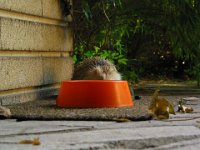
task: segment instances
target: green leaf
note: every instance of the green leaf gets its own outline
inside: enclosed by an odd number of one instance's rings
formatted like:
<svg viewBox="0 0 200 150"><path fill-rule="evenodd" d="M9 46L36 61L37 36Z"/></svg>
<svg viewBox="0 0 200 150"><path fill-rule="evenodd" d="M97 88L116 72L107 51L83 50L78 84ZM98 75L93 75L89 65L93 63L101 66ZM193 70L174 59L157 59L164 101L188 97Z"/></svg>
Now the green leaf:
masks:
<svg viewBox="0 0 200 150"><path fill-rule="evenodd" d="M120 64L124 64L125 66L127 63L127 59L125 58L121 58L123 59L118 59L118 63Z"/></svg>
<svg viewBox="0 0 200 150"><path fill-rule="evenodd" d="M84 56L89 57L90 57L94 56L94 52L90 50L86 52L85 51Z"/></svg>

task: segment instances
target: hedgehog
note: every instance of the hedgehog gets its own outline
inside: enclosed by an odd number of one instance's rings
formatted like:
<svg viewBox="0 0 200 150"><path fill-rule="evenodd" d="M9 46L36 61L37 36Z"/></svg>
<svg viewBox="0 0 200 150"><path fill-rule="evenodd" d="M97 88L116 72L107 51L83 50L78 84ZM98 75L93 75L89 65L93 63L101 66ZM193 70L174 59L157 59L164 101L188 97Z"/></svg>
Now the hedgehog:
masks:
<svg viewBox="0 0 200 150"><path fill-rule="evenodd" d="M75 67L74 72L72 79L73 80L121 80L121 76L120 74L117 70L114 64L109 61L104 59L105 58L95 57L90 57L92 58L87 58L81 63Z"/></svg>

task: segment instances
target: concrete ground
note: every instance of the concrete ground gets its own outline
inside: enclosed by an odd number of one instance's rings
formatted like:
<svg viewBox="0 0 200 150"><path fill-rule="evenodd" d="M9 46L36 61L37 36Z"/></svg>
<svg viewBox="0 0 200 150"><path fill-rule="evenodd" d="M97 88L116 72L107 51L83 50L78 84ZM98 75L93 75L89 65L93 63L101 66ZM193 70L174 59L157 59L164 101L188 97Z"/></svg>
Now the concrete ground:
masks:
<svg viewBox="0 0 200 150"><path fill-rule="evenodd" d="M112 121L107 122L105 121L26 121L18 122L15 120L0 120L0 150L36 150L49 150L56 149L54 150L79 149L152 149L200 149L200 97L189 97L185 99L187 106L192 106L195 112L191 113L177 113L176 115L172 115L169 120L161 121L156 120L136 122L127 122L119 123ZM22 140L30 140L35 138L39 138L41 145L21 144L17 144Z"/></svg>

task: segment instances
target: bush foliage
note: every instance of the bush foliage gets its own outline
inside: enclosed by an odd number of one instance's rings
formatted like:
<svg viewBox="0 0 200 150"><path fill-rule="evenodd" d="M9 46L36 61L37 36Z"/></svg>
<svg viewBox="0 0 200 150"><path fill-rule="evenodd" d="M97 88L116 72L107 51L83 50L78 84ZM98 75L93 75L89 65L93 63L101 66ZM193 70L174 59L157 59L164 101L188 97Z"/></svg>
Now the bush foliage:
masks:
<svg viewBox="0 0 200 150"><path fill-rule="evenodd" d="M133 0L83 0L79 1L74 1L73 20L75 39L74 59L76 63L81 62L85 57L100 56L113 61L124 75L125 78L131 80L136 80L140 77L152 77L156 78L164 76L167 77L183 77L192 75L197 78L196 72L199 72L198 68L200 61L200 0ZM190 73L185 73L191 69Z"/></svg>

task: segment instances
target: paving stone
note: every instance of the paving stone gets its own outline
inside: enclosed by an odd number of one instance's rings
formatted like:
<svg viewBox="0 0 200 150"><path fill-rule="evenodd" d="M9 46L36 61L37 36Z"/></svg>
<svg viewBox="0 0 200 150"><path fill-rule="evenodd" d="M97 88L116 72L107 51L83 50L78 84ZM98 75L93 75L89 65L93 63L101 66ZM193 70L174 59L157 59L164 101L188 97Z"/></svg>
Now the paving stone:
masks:
<svg viewBox="0 0 200 150"><path fill-rule="evenodd" d="M195 150L200 148L200 138L196 138L198 139L193 139L186 141L182 141L174 143L173 143L166 145L160 146L156 148L148 149L151 150L170 150L168 149L173 150L178 150L176 149L185 150Z"/></svg>
<svg viewBox="0 0 200 150"><path fill-rule="evenodd" d="M103 143L101 144L108 142L124 140L142 140L152 138L161 138L166 137L183 136L200 135L200 131L198 128L190 126L176 126L172 128L170 127L151 127L132 129L114 129L87 131L78 132L74 132L64 133L66 132L52 134L32 135L23 136L15 135L17 136L7 137L1 137L0 139L0 143L6 142L10 142L15 143L21 140L26 139L31 139L35 137L39 137L42 143L41 147L45 146L45 148L54 149L54 148L63 149L78 149L83 145L87 145L89 149L90 148L89 146L96 143ZM14 145L17 146L19 145Z"/></svg>
<svg viewBox="0 0 200 150"><path fill-rule="evenodd" d="M126 122L122 123L118 123L111 121L27 121L17 122L14 120L10 120L9 122L5 122L5 120L0 120L0 126L1 128L5 128L8 126L9 128L16 127L20 129L26 127L24 126L28 126L28 127L35 124L36 126L39 125L40 125L41 128L43 128L50 125L56 129L57 131L57 127L68 127L93 128L94 130L111 129L124 129L122 128L130 129L134 129L146 127L160 127L167 126L171 127L176 126L195 126L197 125L197 121L199 121L200 119L193 119L195 120L177 121L158 121L154 120L148 121ZM1 132L0 134L1 136Z"/></svg>
<svg viewBox="0 0 200 150"><path fill-rule="evenodd" d="M5 127L9 125L12 125L13 127L18 126L22 127L32 125L34 124L42 126L50 125L55 126L59 126L76 127L92 127L97 128L108 125L113 125L113 123L116 124L115 122L107 121L20 121L18 122L14 119L7 119L5 120L0 120L0 124L1 128L3 126Z"/></svg>
<svg viewBox="0 0 200 150"><path fill-rule="evenodd" d="M50 149L43 147L38 147L30 145L25 145L19 144L21 145L11 144L0 144L0 150L50 150Z"/></svg>
<svg viewBox="0 0 200 150"><path fill-rule="evenodd" d="M184 98L183 99L183 100L192 101L200 101L200 98L198 97L186 97Z"/></svg>
<svg viewBox="0 0 200 150"><path fill-rule="evenodd" d="M46 125L39 123L37 124L28 124L30 125L20 124L8 125L4 126L0 125L0 138L3 137L8 136L25 135L30 134L28 135L35 134L53 133L58 132L72 132L85 130L89 130L93 128L94 127L84 127L78 126L80 127L72 126L65 126L46 124Z"/></svg>
<svg viewBox="0 0 200 150"><path fill-rule="evenodd" d="M183 100L184 104L189 105L195 105L200 104L200 98L198 97L185 97L187 98L183 98Z"/></svg>

